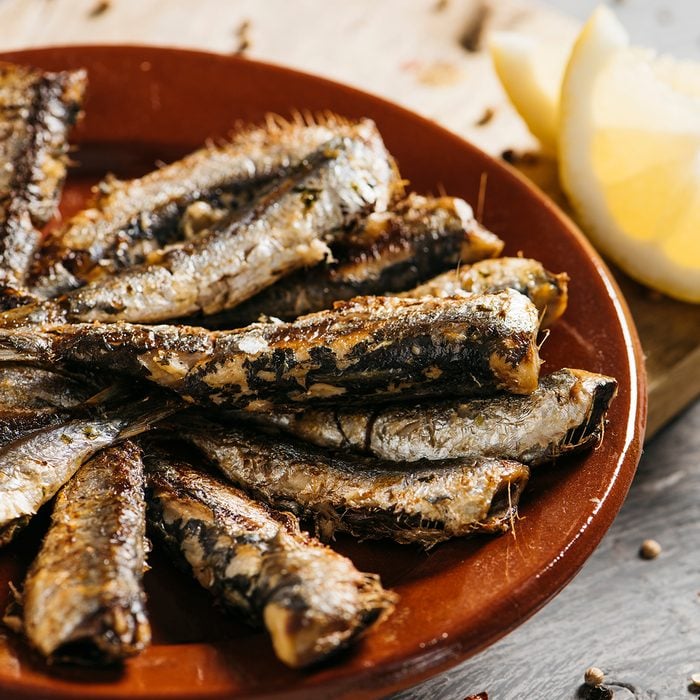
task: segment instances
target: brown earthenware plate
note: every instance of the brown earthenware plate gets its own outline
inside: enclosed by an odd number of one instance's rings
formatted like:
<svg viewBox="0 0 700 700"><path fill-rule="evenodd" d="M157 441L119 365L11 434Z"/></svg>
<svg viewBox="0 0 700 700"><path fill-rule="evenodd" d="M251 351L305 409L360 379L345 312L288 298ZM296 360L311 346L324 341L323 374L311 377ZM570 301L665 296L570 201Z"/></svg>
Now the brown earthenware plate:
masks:
<svg viewBox="0 0 700 700"><path fill-rule="evenodd" d="M224 137L237 120L258 121L269 111L288 116L293 110L332 110L351 117L369 116L375 120L404 174L418 192L446 191L476 203L481 175L488 177L482 220L507 242L506 252L540 258L550 270L570 273L570 307L542 348L547 373L565 365L615 375L620 386L600 448L536 472L530 482L516 526L516 535L453 541L426 552L382 542L358 544L342 539L335 544L362 569L379 572L385 584L401 594L397 611L355 648L323 666L307 672L290 671L275 659L265 633L251 630L214 610L206 593L178 572L156 551L146 581L155 639L151 648L122 667L105 670L48 668L9 633L0 633L0 696L8 698L108 698L373 697L413 684L478 652L532 615L573 577L609 527L627 492L639 458L646 415L645 379L640 348L627 307L606 267L575 227L552 203L511 170L435 124L377 98L331 82L282 68L231 57L177 50L139 47L73 47L17 52L0 58L53 70L87 67L90 81L85 119L75 135L77 167L71 171L63 202L64 215L79 208L92 185L108 171L131 177L200 146L206 139ZM0 607L7 601L7 581L19 581L38 546L46 521L44 514L13 545L0 553Z"/></svg>

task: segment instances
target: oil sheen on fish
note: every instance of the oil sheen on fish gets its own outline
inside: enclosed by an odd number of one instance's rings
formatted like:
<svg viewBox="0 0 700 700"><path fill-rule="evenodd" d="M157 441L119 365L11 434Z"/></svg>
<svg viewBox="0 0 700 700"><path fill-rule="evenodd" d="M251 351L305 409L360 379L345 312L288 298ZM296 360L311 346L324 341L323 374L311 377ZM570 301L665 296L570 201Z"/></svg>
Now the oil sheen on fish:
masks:
<svg viewBox="0 0 700 700"><path fill-rule="evenodd" d="M495 532L507 529L529 474L528 467L513 461L489 458L401 463L331 452L276 435L256 434L243 428L218 426L212 422L198 422L186 413L175 425L178 436L193 443L235 484L274 507L290 510L300 516L312 518L322 539L330 539L335 531L346 532L363 539L391 538L400 543L418 543L428 547L446 539L476 532Z"/></svg>
<svg viewBox="0 0 700 700"><path fill-rule="evenodd" d="M240 327L259 320L262 315L290 320L305 314L330 308L334 301L350 299L354 297L402 291L460 262L469 263L500 254L504 244L498 237L484 229L474 218L471 207L462 199L450 197L424 197L413 193L389 211L371 214L359 229L337 240L331 247L333 260L311 269L300 270L269 287L248 301L218 315L202 320L209 327Z"/></svg>
<svg viewBox="0 0 700 700"><path fill-rule="evenodd" d="M175 408L156 397L124 407L113 407L108 410L96 409L95 415L71 419L61 424L44 428L24 436L0 449L0 546L7 544L18 530L26 524L42 505L53 497L60 487L64 485L84 462L98 451L119 439L131 436L147 430L152 423L171 413Z"/></svg>
<svg viewBox="0 0 700 700"><path fill-rule="evenodd" d="M419 297L426 296L447 297L467 293L491 293L508 289L513 289L529 297L542 316L541 327L548 327L564 313L568 299L567 283L568 277L567 273L555 274L547 271L541 263L533 259L513 257L505 257L479 261L470 266L464 266L444 273L430 280L424 284L402 293L403 297Z"/></svg>
<svg viewBox="0 0 700 700"><path fill-rule="evenodd" d="M147 459L149 523L179 562L227 608L241 615L252 624L265 624L277 655L288 666L299 668L318 662L350 644L372 624L392 610L396 596L382 588L378 576L359 572L349 560L300 531L298 521L292 514L276 512L253 500L239 490L178 460L160 454Z"/></svg>
<svg viewBox="0 0 700 700"><path fill-rule="evenodd" d="M81 286L97 276L108 275L121 268L144 262L149 255L177 237L177 232L184 210L195 202L210 203L231 208L230 198L236 198L247 188L260 185L298 166L313 152L333 138L347 137L363 141L375 157L375 167L382 170L379 177L382 181L394 180L393 169L376 127L370 120L351 122L326 114L318 124L288 123L272 119L264 127L242 130L229 144L203 148L182 159L138 179L122 182L111 179L99 186L97 199L91 207L77 214L47 240L31 275L34 290L42 297L51 297ZM381 210L388 203L378 191L376 206Z"/></svg>
<svg viewBox="0 0 700 700"><path fill-rule="evenodd" d="M37 557L30 567L23 590L23 630L31 644L43 655L53 661L93 664L112 663L138 653L150 643L150 632L142 583L145 560L145 509L143 468L140 449L130 440L99 452L81 467L59 492L54 505L50 527Z"/></svg>
<svg viewBox="0 0 700 700"><path fill-rule="evenodd" d="M57 302L70 321L108 321L155 322L199 313L214 313L238 304L295 269L319 262L328 252L327 243L389 197L391 168L387 159L378 159L374 150L361 140L345 138L329 141L285 177L277 181L243 213L237 212L194 240L167 248L152 256L148 262L96 280L61 297Z"/></svg>
<svg viewBox="0 0 700 700"><path fill-rule="evenodd" d="M0 285L17 288L22 287L33 255L41 237L38 229L48 222L55 213L66 171L68 145L67 135L80 110L86 83L85 71L72 71L49 73L0 62Z"/></svg>
<svg viewBox="0 0 700 700"><path fill-rule="evenodd" d="M297 405L305 403L363 403L408 397L490 395L501 390L525 395L537 389L540 362L537 345L538 313L528 298L511 289L499 293L442 299L427 297L419 300L382 297L361 297L334 305L334 309L302 317L291 323L261 323L233 331L208 332L202 328L174 326L142 326L130 324L82 324L36 327L0 328L0 360L32 360L42 362L76 362L142 377L174 390L192 402L254 411L266 410L272 405Z"/></svg>
<svg viewBox="0 0 700 700"><path fill-rule="evenodd" d="M542 378L537 389L527 397L504 394L485 399L447 400L373 408L310 408L300 412L256 414L258 421L275 426L316 445L371 454L384 459L398 461L436 460L490 457L516 460L531 465L545 462L596 443L602 434L606 411L616 392L617 383L613 378L580 370L563 369Z"/></svg>

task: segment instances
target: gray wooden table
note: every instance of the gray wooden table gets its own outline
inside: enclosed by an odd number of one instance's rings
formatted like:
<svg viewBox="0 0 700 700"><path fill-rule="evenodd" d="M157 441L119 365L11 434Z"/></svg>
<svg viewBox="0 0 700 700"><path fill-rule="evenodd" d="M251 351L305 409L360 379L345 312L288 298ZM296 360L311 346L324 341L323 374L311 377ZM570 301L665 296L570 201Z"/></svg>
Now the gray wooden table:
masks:
<svg viewBox="0 0 700 700"><path fill-rule="evenodd" d="M627 502L605 539L575 580L554 601L510 635L481 654L422 685L394 696L394 700L457 700L486 690L490 700L566 700L585 697L581 688L584 670L594 663L606 672L617 699L680 700L700 695L688 685L689 676L700 671L700 403L696 402L648 444ZM0 49L59 43L157 43L225 51L244 49L248 55L322 73L384 95L441 122L494 154L506 147L529 148L533 141L506 103L493 77L484 73L485 55L464 50L464 33L482 0L358 0L332 4L319 0L234 0L148 0L112 0L108 11L92 16L97 0L0 0ZM700 2L696 0L611 0L635 40L700 60ZM524 0L499 0L490 4L490 21L494 27L527 29L545 38L573 30L574 24L556 12L560 9L583 20L598 0L558 0L539 10ZM642 540L655 537L664 548L658 560L644 562L636 555ZM486 107L497 109L487 128L476 127ZM289 27L307 27L303 39Z"/></svg>

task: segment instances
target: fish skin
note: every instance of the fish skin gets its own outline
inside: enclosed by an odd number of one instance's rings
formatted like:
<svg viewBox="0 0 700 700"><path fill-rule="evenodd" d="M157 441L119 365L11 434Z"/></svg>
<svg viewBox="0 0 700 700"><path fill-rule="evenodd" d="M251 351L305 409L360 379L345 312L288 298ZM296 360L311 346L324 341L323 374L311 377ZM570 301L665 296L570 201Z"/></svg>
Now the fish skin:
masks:
<svg viewBox="0 0 700 700"><path fill-rule="evenodd" d="M349 533L362 539L391 538L402 544L416 543L428 547L447 539L477 532L500 532L508 528L529 475L528 467L513 461L486 458L474 460L424 461L407 464L331 452L281 436L256 434L244 428L219 425L186 414L172 424L180 438L192 443L235 484L273 507L290 510L300 517L308 517L314 521L318 536L327 541L336 531Z"/></svg>
<svg viewBox="0 0 700 700"><path fill-rule="evenodd" d="M329 141L283 178L274 182L270 189L242 213L235 213L193 240L164 249L144 263L90 283L59 298L55 303L70 321L104 321L157 322L198 313L214 313L236 305L295 269L318 262L328 251L327 243L387 198L393 173L387 159L378 158L374 150L361 140L346 138Z"/></svg>
<svg viewBox="0 0 700 700"><path fill-rule="evenodd" d="M241 327L267 316L287 320L332 307L333 302L354 297L403 291L460 262L467 263L499 255L503 248L504 242L478 224L469 205L462 199L450 197L424 197L413 193L389 211L371 214L356 231L342 237L331 245L332 260L310 269L302 269L284 278L247 301L220 314L196 320L210 328Z"/></svg>
<svg viewBox="0 0 700 700"><path fill-rule="evenodd" d="M546 270L540 262L532 259L516 257L504 257L479 261L470 266L462 266L444 273L410 290L404 292L398 296L417 298L424 296L449 297L465 293L492 293L508 289L513 289L529 297L541 314L541 327L551 326L565 311L568 300L568 277L566 273L554 274Z"/></svg>
<svg viewBox="0 0 700 700"><path fill-rule="evenodd" d="M102 383L86 375L78 375L55 367L49 368L10 362L0 364L0 409L14 408L23 410L70 409L78 407L99 391L103 387Z"/></svg>
<svg viewBox="0 0 700 700"><path fill-rule="evenodd" d="M58 493L53 509L51 524L40 551L30 568L24 585L22 627L30 643L44 656L53 661L99 665L117 662L142 651L151 641L142 580L145 564L145 533L146 527L143 468L140 449L130 440L100 451L80 468Z"/></svg>
<svg viewBox="0 0 700 700"><path fill-rule="evenodd" d="M491 395L500 390L526 394L536 390L540 364L537 346L538 315L529 299L511 289L500 293L441 299L427 297L421 300L380 297L365 297L335 304L334 309L302 317L291 323L259 323L240 330L212 332L193 327L122 324L78 324L37 327L0 328L0 361L75 362L141 377L176 391L187 400L222 407L261 411L273 405L300 405L304 403L356 403L379 402L406 397Z"/></svg>
<svg viewBox="0 0 700 700"><path fill-rule="evenodd" d="M260 186L298 166L314 151L333 138L350 137L363 140L388 169L380 177L392 182L391 191L378 198L377 207L380 211L399 187L394 168L374 123L368 119L352 122L333 115L323 115L313 123L287 123L279 119L270 119L264 127L242 129L229 143L222 146L208 146L138 179L120 182L112 178L98 186L96 199L89 208L77 214L47 239L29 278L35 292L46 299L82 286L97 276L108 276L123 267L144 262L148 256L177 237L178 224L186 208L196 201L226 204L226 197Z"/></svg>
<svg viewBox="0 0 700 700"><path fill-rule="evenodd" d="M84 462L101 449L110 445L119 439L132 436L148 429L153 423L178 409L157 397L146 399L130 406L95 410L96 415L73 418L54 426L49 426L28 434L0 448L0 547L9 543L14 536L31 518L73 475Z"/></svg>
<svg viewBox="0 0 700 700"><path fill-rule="evenodd" d="M397 596L382 588L378 576L359 572L349 560L300 531L298 521L292 514L274 511L248 497L240 490L163 453L152 455L150 449L146 460L148 484L149 523L179 563L185 568L227 608L243 616L250 624L265 624L278 658L290 667L299 668L315 664L349 645L379 619L390 614Z"/></svg>
<svg viewBox="0 0 700 700"><path fill-rule="evenodd" d="M388 460L412 462L417 460L472 459L487 457L515 460L532 466L553 460L562 455L586 448L598 442L602 433L606 411L617 390L617 382L613 378L576 369L562 369L540 379L539 387L529 396L499 395L485 399L447 400L373 408L310 408L300 412L273 412L254 415L257 422L279 428L301 439L323 447L345 450L349 449Z"/></svg>
<svg viewBox="0 0 700 700"><path fill-rule="evenodd" d="M38 230L54 216L66 174L67 154L67 134L79 115L86 84L86 74L84 70L49 73L7 63L0 62L0 197L0 286L19 289L23 287L28 269L42 235Z"/></svg>

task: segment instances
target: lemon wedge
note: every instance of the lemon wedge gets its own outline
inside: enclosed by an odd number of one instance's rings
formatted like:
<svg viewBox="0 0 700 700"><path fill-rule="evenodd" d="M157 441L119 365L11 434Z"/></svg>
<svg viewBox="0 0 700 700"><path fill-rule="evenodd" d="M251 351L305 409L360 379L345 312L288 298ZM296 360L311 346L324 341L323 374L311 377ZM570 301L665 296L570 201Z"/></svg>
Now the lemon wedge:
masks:
<svg viewBox="0 0 700 700"><path fill-rule="evenodd" d="M568 40L563 36L557 41L539 41L529 36L513 32L494 32L489 38L488 46L496 73L510 100L533 134L540 142L544 151L551 154L556 153L557 141L560 89L567 62L572 49L575 36Z"/></svg>
<svg viewBox="0 0 700 700"><path fill-rule="evenodd" d="M627 33L609 9L601 7L594 12L577 40L568 63L561 88L558 144L560 179L572 205L594 244L632 277L678 299L700 303L700 66L629 46Z"/></svg>

